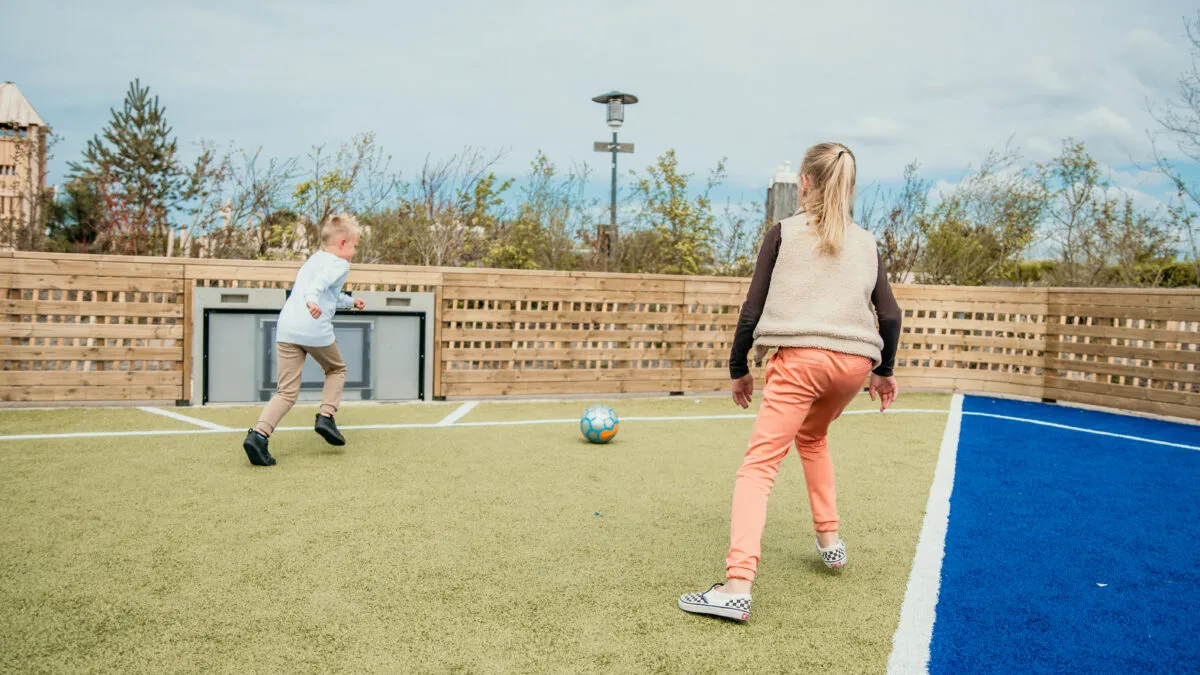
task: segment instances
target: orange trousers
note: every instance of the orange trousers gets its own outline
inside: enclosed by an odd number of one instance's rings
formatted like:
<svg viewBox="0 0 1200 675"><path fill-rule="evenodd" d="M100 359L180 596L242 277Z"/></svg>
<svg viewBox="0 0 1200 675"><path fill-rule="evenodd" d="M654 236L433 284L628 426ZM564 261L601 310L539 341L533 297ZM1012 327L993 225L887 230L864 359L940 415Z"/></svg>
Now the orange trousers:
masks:
<svg viewBox="0 0 1200 675"><path fill-rule="evenodd" d="M838 527L834 470L827 443L828 427L862 389L873 365L870 358L810 348L780 348L768 362L762 399L742 468L737 473L732 503L730 546L726 559L726 577L754 581L761 552L761 541L765 526L768 499L780 465L794 441L802 461L816 532L836 531Z"/></svg>

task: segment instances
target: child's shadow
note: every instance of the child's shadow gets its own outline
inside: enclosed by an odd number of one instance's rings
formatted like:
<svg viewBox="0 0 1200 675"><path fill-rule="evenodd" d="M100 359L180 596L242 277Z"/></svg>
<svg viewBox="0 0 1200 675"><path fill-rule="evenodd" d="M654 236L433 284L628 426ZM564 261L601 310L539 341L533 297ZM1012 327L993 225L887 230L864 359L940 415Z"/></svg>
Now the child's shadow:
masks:
<svg viewBox="0 0 1200 675"><path fill-rule="evenodd" d="M306 454L325 456L342 456L347 454L348 445L337 446L327 443L319 436L315 436L307 441L297 450Z"/></svg>

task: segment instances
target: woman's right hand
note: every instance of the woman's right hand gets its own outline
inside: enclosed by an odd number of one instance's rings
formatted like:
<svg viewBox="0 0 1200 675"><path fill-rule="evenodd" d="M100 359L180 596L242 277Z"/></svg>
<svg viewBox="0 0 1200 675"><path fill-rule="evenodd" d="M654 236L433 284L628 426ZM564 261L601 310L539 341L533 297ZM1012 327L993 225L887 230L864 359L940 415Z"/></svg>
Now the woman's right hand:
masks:
<svg viewBox="0 0 1200 675"><path fill-rule="evenodd" d="M753 374L748 374L740 378L731 380L732 395L734 403L744 408L748 408L752 400L753 386Z"/></svg>
<svg viewBox="0 0 1200 675"><path fill-rule="evenodd" d="M894 376L883 377L872 373L870 377L869 390L871 399L875 401L877 392L881 403L881 412L885 411L895 400L898 394L898 386Z"/></svg>
<svg viewBox="0 0 1200 675"><path fill-rule="evenodd" d="M307 307L311 316L315 319L319 319L323 313L320 308L315 302L308 302Z"/></svg>

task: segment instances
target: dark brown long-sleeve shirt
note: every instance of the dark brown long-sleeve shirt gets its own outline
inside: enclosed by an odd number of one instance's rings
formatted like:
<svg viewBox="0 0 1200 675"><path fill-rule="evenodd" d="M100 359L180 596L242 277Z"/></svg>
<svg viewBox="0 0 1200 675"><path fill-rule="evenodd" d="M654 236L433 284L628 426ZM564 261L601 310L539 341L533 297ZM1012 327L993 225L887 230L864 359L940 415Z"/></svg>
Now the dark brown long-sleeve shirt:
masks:
<svg viewBox="0 0 1200 675"><path fill-rule="evenodd" d="M731 379L737 379L749 373L747 358L754 341L754 331L762 315L781 242L781 226L777 224L768 230L759 253L750 288L745 302L742 306L732 347L729 365ZM872 371L881 376L891 376L901 331L902 313L896 302L888 279L885 264L880 256L876 283L871 299L876 311L880 335L884 344L881 353L881 364Z"/></svg>

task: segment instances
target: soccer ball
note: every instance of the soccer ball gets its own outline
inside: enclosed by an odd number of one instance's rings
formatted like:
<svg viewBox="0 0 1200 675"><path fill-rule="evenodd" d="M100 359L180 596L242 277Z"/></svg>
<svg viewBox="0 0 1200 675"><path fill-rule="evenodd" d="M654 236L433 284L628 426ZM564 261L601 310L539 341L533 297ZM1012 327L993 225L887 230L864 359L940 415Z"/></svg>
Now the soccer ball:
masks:
<svg viewBox="0 0 1200 675"><path fill-rule="evenodd" d="M619 431L619 420L612 408L604 405L593 405L585 410L580 420L580 431L589 442L600 444L608 443Z"/></svg>

